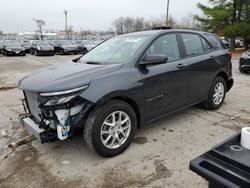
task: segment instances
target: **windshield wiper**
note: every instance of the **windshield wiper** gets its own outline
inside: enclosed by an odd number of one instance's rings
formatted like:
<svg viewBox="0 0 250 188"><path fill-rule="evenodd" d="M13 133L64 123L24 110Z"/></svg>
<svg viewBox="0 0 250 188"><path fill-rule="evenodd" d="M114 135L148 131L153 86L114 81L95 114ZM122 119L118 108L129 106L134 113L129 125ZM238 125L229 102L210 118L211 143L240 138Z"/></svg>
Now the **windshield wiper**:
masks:
<svg viewBox="0 0 250 188"><path fill-rule="evenodd" d="M87 64L97 65L101 65L103 63L92 61L88 61L90 62L84 62Z"/></svg>

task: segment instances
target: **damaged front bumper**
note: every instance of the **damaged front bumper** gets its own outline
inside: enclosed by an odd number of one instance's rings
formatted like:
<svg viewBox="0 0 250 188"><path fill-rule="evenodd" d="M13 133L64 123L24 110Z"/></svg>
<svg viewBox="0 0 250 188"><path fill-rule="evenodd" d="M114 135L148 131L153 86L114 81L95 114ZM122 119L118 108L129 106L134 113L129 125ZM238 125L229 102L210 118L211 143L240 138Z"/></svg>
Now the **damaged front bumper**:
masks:
<svg viewBox="0 0 250 188"><path fill-rule="evenodd" d="M83 127L86 118L90 110L94 105L94 104L90 102L85 100L78 96L68 102L64 104L59 105L45 106L44 104L47 100L43 98L38 94L30 94L30 92L25 92L24 90L25 99L23 100L23 104L26 115L22 120L24 128L35 136L43 143L49 143L58 140L64 140L73 136L74 131L76 128ZM33 96L38 96L37 98Z"/></svg>

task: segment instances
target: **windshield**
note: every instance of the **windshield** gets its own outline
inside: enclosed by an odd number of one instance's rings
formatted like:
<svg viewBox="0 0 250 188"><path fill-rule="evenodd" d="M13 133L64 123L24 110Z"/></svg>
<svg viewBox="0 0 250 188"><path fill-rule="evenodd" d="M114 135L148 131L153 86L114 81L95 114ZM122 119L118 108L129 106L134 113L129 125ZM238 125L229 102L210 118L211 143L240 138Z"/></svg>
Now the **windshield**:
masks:
<svg viewBox="0 0 250 188"><path fill-rule="evenodd" d="M80 59L80 62L95 62L107 64L118 63L124 62L125 61L132 57L148 38L147 36L121 36L113 38L112 38L101 44L89 52Z"/></svg>
<svg viewBox="0 0 250 188"><path fill-rule="evenodd" d="M21 45L16 41L7 41L5 44L6 47L21 47Z"/></svg>
<svg viewBox="0 0 250 188"><path fill-rule="evenodd" d="M94 43L90 41L86 40L82 41L83 44L88 45L94 45Z"/></svg>
<svg viewBox="0 0 250 188"><path fill-rule="evenodd" d="M49 42L43 41L38 41L35 43L39 46L51 46L47 43Z"/></svg>
<svg viewBox="0 0 250 188"><path fill-rule="evenodd" d="M26 47L30 47L31 46L30 42L23 42L22 45Z"/></svg>
<svg viewBox="0 0 250 188"><path fill-rule="evenodd" d="M59 43L63 45L71 45L73 44L69 41L60 41Z"/></svg>

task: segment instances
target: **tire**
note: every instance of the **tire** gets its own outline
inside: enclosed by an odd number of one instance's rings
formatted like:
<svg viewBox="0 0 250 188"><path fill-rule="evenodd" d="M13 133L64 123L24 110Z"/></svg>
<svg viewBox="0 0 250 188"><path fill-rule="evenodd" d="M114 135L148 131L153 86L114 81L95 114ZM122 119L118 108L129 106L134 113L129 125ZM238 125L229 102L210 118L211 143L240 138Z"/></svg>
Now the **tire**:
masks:
<svg viewBox="0 0 250 188"><path fill-rule="evenodd" d="M204 107L209 110L214 110L219 109L222 105L225 99L226 95L227 88L226 87L226 82L224 78L220 77L216 77L213 82L211 86L208 98L206 102L204 102ZM218 90L218 86L223 86L223 90L224 91L220 90L218 100L214 99L215 91L217 87Z"/></svg>
<svg viewBox="0 0 250 188"><path fill-rule="evenodd" d="M87 52L88 54L88 51L85 47L83 50L83 51L84 56Z"/></svg>
<svg viewBox="0 0 250 188"><path fill-rule="evenodd" d="M64 55L64 52L62 48L60 51L60 55Z"/></svg>
<svg viewBox="0 0 250 188"><path fill-rule="evenodd" d="M242 73L247 73L249 72L241 68L239 68L239 71Z"/></svg>
<svg viewBox="0 0 250 188"><path fill-rule="evenodd" d="M88 148L95 151L99 154L104 157L112 157L117 155L121 153L127 149L131 143L134 137L135 130L137 126L137 119L136 115L134 111L130 105L122 101L116 100L112 100L93 110L89 116L84 127L84 141ZM116 120L122 113L121 117L123 116L127 117L123 121L129 117L129 120L128 120L120 126L120 131L119 126L118 121L112 121L116 123L111 126L104 123L110 120L114 117L110 114L114 114ZM125 131L124 131L122 135L121 131L123 127ZM117 135L121 141L118 143ZM128 128L124 128L129 126L130 123L130 132ZM110 133L103 133L102 130L103 130ZM106 145L104 144L105 140L108 140ZM112 131L112 126L115 131ZM114 143L111 142L115 139ZM106 129L109 127L109 130ZM118 131L115 133L113 132Z"/></svg>

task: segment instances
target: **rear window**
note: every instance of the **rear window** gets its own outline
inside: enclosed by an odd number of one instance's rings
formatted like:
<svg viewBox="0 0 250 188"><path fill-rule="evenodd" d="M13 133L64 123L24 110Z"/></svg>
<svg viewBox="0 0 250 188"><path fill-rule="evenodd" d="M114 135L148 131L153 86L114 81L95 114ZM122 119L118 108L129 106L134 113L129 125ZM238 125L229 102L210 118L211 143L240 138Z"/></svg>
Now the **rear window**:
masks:
<svg viewBox="0 0 250 188"><path fill-rule="evenodd" d="M214 46L218 49L226 49L226 47L217 35L207 34L204 35L207 37L207 38L213 45Z"/></svg>

